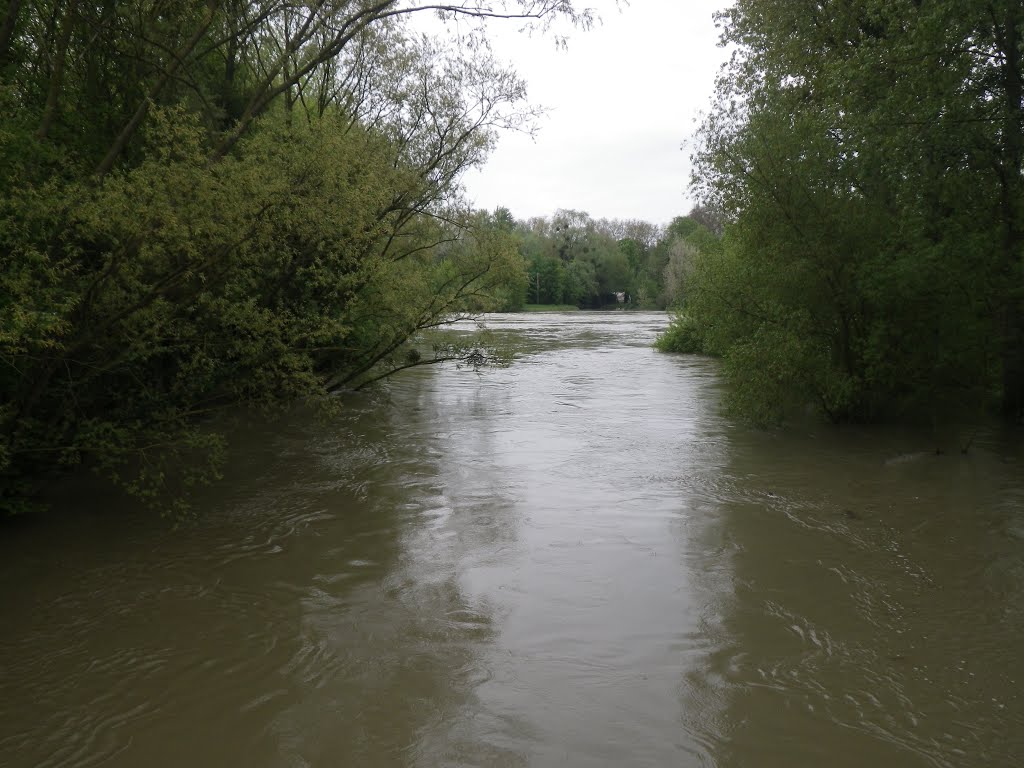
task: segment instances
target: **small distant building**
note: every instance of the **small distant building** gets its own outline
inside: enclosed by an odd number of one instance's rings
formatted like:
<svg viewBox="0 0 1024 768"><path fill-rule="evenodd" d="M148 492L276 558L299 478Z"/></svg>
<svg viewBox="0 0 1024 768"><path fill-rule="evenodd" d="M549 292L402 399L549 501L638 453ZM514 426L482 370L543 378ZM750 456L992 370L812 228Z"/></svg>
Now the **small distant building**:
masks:
<svg viewBox="0 0 1024 768"><path fill-rule="evenodd" d="M625 303L626 299L626 292L614 292L616 299L617 303Z"/></svg>

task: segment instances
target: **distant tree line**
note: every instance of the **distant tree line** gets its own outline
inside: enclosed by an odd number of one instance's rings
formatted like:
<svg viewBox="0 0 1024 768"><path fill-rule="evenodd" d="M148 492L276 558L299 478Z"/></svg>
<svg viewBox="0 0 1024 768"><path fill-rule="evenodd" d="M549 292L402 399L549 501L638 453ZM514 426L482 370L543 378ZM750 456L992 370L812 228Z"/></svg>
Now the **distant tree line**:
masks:
<svg viewBox="0 0 1024 768"><path fill-rule="evenodd" d="M523 271L518 282L509 287L508 302L502 309L516 310L525 305L575 306L581 309L599 309L612 306L635 309L664 309L677 305L682 300L682 280L692 260L696 241L701 241L704 234L714 240L713 230L718 230L722 223L707 209L698 207L664 227L640 220L594 219L582 211L560 209L553 216L515 220L508 209L500 208L488 217L488 223L512 237L522 258Z"/></svg>
<svg viewBox="0 0 1024 768"><path fill-rule="evenodd" d="M739 0L718 17L734 56L718 82L717 101L700 130L695 181L700 199L726 221L722 239L698 251L686 278L682 311L660 343L663 348L721 355L735 411L766 422L811 403L834 421L898 419L944 420L996 411L1012 423L1024 417L1024 113L1024 8L1018 0L865 0L803 4L777 0Z"/></svg>

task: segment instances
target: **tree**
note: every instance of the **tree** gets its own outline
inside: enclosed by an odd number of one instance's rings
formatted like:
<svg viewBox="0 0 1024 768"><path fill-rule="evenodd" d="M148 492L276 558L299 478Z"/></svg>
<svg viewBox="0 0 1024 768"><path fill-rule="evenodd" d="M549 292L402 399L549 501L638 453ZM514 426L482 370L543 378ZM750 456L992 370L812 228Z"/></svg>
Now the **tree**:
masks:
<svg viewBox="0 0 1024 768"><path fill-rule="evenodd" d="M441 346L423 355L421 335L442 323L499 306L510 285L522 284L522 266L509 233L473 215L460 198L459 176L485 158L499 129L524 127L532 117L521 80L494 61L476 30L456 50L405 32L403 17L430 9L466 18L506 16L544 24L558 17L586 25L589 17L564 0L522 0L498 10L474 0L440 6L401 1L295 4L280 2L106 3L54 2L9 3L0 24L0 100L13 119L0 130L0 254L0 507L20 510L33 484L56 465L86 462L161 507L183 498L192 484L215 477L224 441L205 421L210 414L243 406L280 409L300 398L332 404L331 390L360 385L407 366L458 358L473 364L489 356L482 348Z"/></svg>
<svg viewBox="0 0 1024 768"><path fill-rule="evenodd" d="M564 295L566 302L580 306L584 306L593 301L595 296L599 295L600 289L596 272L592 262L583 259L570 262L566 269L565 281L566 285Z"/></svg>
<svg viewBox="0 0 1024 768"><path fill-rule="evenodd" d="M594 261L597 273L600 293L603 300L608 301L604 298L620 292L628 294L633 292L633 277L634 273L627 255L614 240L608 240L596 246L596 257Z"/></svg>
<svg viewBox="0 0 1024 768"><path fill-rule="evenodd" d="M728 221L725 250L719 259L698 261L697 276L701 294L689 314L709 331L710 345L724 355L739 400L762 415L770 403L814 401L834 419L864 419L917 414L939 419L957 403L980 402L997 389L1007 418L1021 417L1024 337L1021 333L1020 170L1020 12L1015 2L871 2L820 4L810 11L776 0L743 0L721 15L726 43L737 45L737 55L720 81L717 104L701 129L696 184L704 204Z"/></svg>

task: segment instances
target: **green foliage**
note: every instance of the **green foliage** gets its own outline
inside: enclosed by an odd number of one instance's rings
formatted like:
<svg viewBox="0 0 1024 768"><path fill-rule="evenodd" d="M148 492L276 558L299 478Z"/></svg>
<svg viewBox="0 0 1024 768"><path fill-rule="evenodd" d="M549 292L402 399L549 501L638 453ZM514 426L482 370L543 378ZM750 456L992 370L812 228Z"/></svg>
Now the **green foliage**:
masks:
<svg viewBox="0 0 1024 768"><path fill-rule="evenodd" d="M655 345L656 349L663 352L702 354L706 352L702 333L694 320L687 315L678 312L674 317L667 329L656 338Z"/></svg>
<svg viewBox="0 0 1024 768"><path fill-rule="evenodd" d="M722 355L735 409L757 420L771 420L811 403L832 419L922 418L937 422L968 406L975 409L999 394L1010 419L1024 415L1024 317L1021 300L1021 166L1022 138L1020 45L1024 17L1010 5L970 3L860 3L823 6L811 14L779 0L743 0L722 14L725 41L737 46L737 55L719 82L719 101L702 128L695 184L710 209L731 212L723 247L716 255L700 244L685 266L673 267L669 285L682 281L687 327L700 336L704 349ZM683 237L693 224L677 221L669 228Z"/></svg>
<svg viewBox="0 0 1024 768"><path fill-rule="evenodd" d="M507 211L491 218L472 215L460 199L459 175L483 161L498 129L526 127L535 111L523 108L524 83L494 62L476 32L467 35L461 52L405 32L401 16L420 6L405 3L251 4L45 3L9 5L17 16L13 38L0 40L0 110L13 116L0 130L0 511L27 510L33 488L59 468L85 463L155 508L181 515L191 487L215 478L226 447L212 418L243 406L278 412L297 400L330 405L335 390L365 385L404 368L450 360L473 366L504 360L479 339L421 352L422 335L447 322L523 302L526 275ZM569 3L545 4L522 0L516 8L540 21L558 15L587 24ZM484 8L470 2L458 12L470 19Z"/></svg>
<svg viewBox="0 0 1024 768"><path fill-rule="evenodd" d="M578 308L598 309L610 305L620 306L617 294L626 295L625 305L633 308L664 309L669 302L665 286L665 252L674 235L650 223L634 220L594 220L585 212L561 209L550 219L538 218L516 223L513 232L517 238L529 279L526 291L526 300L535 304L550 305L569 305Z"/></svg>

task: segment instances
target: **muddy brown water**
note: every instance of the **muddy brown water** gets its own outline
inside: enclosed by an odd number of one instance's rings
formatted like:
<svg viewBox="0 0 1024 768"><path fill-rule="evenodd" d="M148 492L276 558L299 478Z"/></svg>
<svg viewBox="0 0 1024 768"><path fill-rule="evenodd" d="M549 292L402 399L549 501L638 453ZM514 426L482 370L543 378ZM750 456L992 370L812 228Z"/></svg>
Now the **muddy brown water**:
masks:
<svg viewBox="0 0 1024 768"><path fill-rule="evenodd" d="M494 315L486 323L523 350L512 367L479 373L451 368L413 371L391 382L389 395L353 398L343 417L328 423L303 417L240 428L228 480L203 494L201 520L176 531L102 490L58 489L61 509L36 521L4 529L0 547L0 765L13 766L754 766L1019 766L1024 762L1024 466L1019 444L991 430L976 434L969 452L935 455L929 436L892 430L809 427L769 433L732 424L718 408L722 388L714 361L655 353L649 344L668 319L661 313Z"/></svg>

